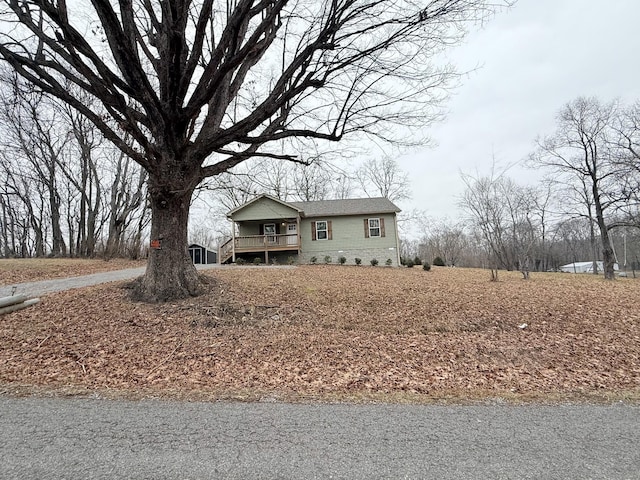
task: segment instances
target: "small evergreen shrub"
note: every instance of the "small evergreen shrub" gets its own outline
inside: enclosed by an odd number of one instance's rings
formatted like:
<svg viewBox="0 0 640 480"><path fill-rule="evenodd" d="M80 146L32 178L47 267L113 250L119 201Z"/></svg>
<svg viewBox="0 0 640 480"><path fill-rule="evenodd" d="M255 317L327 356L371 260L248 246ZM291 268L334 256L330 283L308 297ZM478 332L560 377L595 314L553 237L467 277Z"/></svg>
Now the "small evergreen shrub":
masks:
<svg viewBox="0 0 640 480"><path fill-rule="evenodd" d="M357 265L361 265L362 260L361 258L357 258L357 257L353 260L355 260L355 264Z"/></svg>
<svg viewBox="0 0 640 480"><path fill-rule="evenodd" d="M439 256L434 258L433 262L432 262L434 266L445 266L445 264L444 260L440 257Z"/></svg>
<svg viewBox="0 0 640 480"><path fill-rule="evenodd" d="M387 266L391 266L393 262L392 263L392 259L388 258L385 263Z"/></svg>
<svg viewBox="0 0 640 480"><path fill-rule="evenodd" d="M312 256L310 259L310 261L312 264L316 264L317 262L317 258L316 256Z"/></svg>
<svg viewBox="0 0 640 480"><path fill-rule="evenodd" d="M405 264L407 268L412 268L414 267L414 263L413 260L409 259L408 259Z"/></svg>
<svg viewBox="0 0 640 480"><path fill-rule="evenodd" d="M340 256L339 258L339 262L342 266L343 265L345 264L347 260L346 257L342 256Z"/></svg>
<svg viewBox="0 0 640 480"><path fill-rule="evenodd" d="M237 266L238 265L244 265L246 264L246 260L243 258L236 258L235 262Z"/></svg>
<svg viewBox="0 0 640 480"><path fill-rule="evenodd" d="M295 257L291 256L289 256L287 260L288 265L293 265L297 262L296 261Z"/></svg>
<svg viewBox="0 0 640 480"><path fill-rule="evenodd" d="M379 262L378 261L376 258L373 258L370 262L371 266L377 266Z"/></svg>
<svg viewBox="0 0 640 480"><path fill-rule="evenodd" d="M260 265L262 263L262 259L259 257L255 257L253 261L253 264L256 265Z"/></svg>
<svg viewBox="0 0 640 480"><path fill-rule="evenodd" d="M422 264L422 260L417 256L415 256L413 260L414 265L420 265Z"/></svg>
<svg viewBox="0 0 640 480"><path fill-rule="evenodd" d="M330 255L326 255L324 258L324 263L326 264L330 264L332 261L332 257Z"/></svg>
<svg viewBox="0 0 640 480"><path fill-rule="evenodd" d="M431 267L429 263L428 262L424 262L422 266L423 266L423 270L426 271L430 271L431 269Z"/></svg>

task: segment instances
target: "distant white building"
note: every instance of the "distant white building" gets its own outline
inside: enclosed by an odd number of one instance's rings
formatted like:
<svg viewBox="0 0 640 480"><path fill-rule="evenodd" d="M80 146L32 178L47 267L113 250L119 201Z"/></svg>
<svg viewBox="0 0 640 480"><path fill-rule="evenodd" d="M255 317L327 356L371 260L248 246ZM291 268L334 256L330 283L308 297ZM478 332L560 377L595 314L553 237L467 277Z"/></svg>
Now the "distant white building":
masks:
<svg viewBox="0 0 640 480"><path fill-rule="evenodd" d="M593 273L593 261L587 262L576 262L569 264L564 265L560 267L560 272L571 273ZM597 262L598 273L603 273L604 269L602 260ZM616 262L613 267L615 271L619 270L619 266Z"/></svg>

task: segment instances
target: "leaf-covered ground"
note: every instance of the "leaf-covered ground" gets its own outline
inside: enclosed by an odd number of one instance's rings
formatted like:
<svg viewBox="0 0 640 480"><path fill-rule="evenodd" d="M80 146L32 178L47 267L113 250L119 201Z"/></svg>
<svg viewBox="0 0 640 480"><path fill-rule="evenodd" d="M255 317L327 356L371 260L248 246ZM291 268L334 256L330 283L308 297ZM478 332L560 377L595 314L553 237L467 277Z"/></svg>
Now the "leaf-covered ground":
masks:
<svg viewBox="0 0 640 480"><path fill-rule="evenodd" d="M130 303L121 284L99 286L47 296L35 307L0 317L0 392L98 393L102 395L211 399L216 398L427 402L445 399L460 401L493 398L515 400L640 399L640 280L628 278L610 282L589 275L535 274L526 282L516 273L500 272L500 282L490 282L486 270L436 268L432 270L373 267L304 266L293 269L257 268L230 268L206 272L213 279L209 295L165 305Z"/></svg>
<svg viewBox="0 0 640 480"><path fill-rule="evenodd" d="M0 259L0 285L7 285L83 275L116 270L140 267L145 265L146 261L133 261L121 259L114 259L107 261L99 259L81 259L35 258L33 259Z"/></svg>

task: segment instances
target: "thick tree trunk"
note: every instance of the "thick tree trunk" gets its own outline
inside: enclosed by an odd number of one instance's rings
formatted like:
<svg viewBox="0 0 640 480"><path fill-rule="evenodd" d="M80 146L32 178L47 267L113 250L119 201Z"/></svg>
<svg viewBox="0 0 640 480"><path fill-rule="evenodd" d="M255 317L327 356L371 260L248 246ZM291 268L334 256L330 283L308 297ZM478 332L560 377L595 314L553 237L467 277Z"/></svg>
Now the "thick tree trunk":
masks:
<svg viewBox="0 0 640 480"><path fill-rule="evenodd" d="M152 211L152 218L149 255L146 272L135 287L133 297L139 300L150 302L161 302L202 294L201 284L196 270L188 254L188 243L187 232L190 201L193 190L177 193L164 189L150 189L150 200Z"/></svg>
<svg viewBox="0 0 640 480"><path fill-rule="evenodd" d="M603 265L604 275L605 279L610 280L615 280L615 257L613 249L611 245L610 238L605 227L605 232L601 233L603 246Z"/></svg>
<svg viewBox="0 0 640 480"><path fill-rule="evenodd" d="M602 247L604 277L608 280L615 280L614 266L615 264L615 257L608 230L604 217L602 206L599 197L594 195L596 200L595 203L597 220L600 231L601 242Z"/></svg>
<svg viewBox="0 0 640 480"><path fill-rule="evenodd" d="M590 212L589 218L590 222L590 242L592 254L592 263L593 267L592 270L594 275L597 275L599 273L598 266L598 251L596 237L595 233L594 220L592 217Z"/></svg>
<svg viewBox="0 0 640 480"><path fill-rule="evenodd" d="M49 199L51 219L52 233L53 242L52 249L52 254L55 256L67 256L67 247L64 240L62 229L60 223L60 203L57 192L49 185Z"/></svg>
<svg viewBox="0 0 640 480"><path fill-rule="evenodd" d="M2 240L2 254L5 258L9 258L12 254L10 247L8 234L9 230L9 225L7 211L7 206L5 202L4 197L0 196L0 205L2 212L2 228L0 229L0 233Z"/></svg>

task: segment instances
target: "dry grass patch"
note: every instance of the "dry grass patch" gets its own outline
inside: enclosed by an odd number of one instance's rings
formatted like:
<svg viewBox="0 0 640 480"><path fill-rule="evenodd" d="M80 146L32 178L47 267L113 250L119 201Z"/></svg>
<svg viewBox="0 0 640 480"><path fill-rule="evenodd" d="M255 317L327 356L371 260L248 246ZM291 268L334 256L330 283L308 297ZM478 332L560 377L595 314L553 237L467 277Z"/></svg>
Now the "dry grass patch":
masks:
<svg viewBox="0 0 640 480"><path fill-rule="evenodd" d="M121 259L113 259L109 261L98 259L41 258L40 258L38 259L0 259L0 285L7 285L59 278L63 278L109 271L140 267L145 265L146 261L133 261Z"/></svg>
<svg viewBox="0 0 640 480"><path fill-rule="evenodd" d="M500 272L500 282L489 282L487 271L439 268L427 273L418 269L324 266L305 266L290 270L234 268L207 272L216 280L209 295L165 305L132 304L126 301L126 292L114 286L99 286L45 297L41 305L0 318L0 383L7 392L40 387L60 391L92 391L194 398L254 398L420 401L498 397L513 399L640 398L640 315L637 304L640 282L629 278L610 283L596 277L565 274L536 274L527 282L515 274Z"/></svg>

